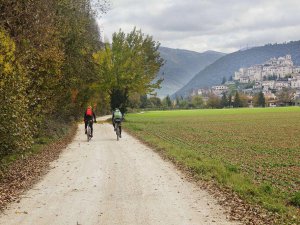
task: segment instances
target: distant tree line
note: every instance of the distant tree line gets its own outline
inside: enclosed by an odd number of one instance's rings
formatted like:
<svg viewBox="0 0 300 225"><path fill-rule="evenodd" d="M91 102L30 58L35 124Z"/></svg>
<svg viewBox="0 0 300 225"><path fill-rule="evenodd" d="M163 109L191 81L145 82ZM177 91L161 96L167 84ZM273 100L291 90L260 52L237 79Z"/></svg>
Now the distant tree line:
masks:
<svg viewBox="0 0 300 225"><path fill-rule="evenodd" d="M156 109L160 110L167 109L194 109L217 108L232 108L249 107L250 103L248 97L244 94L236 91L232 96L232 94L228 94L223 93L222 98L212 93L204 97L199 95L191 96L187 98L179 97L178 96L174 99L171 99L170 96L166 96L165 98L161 99L155 96L150 96L144 95L140 96L138 95L133 98L130 98L129 103L130 101L129 107L132 109ZM266 100L263 93L259 91L259 93L255 95L252 101L254 107L266 107Z"/></svg>

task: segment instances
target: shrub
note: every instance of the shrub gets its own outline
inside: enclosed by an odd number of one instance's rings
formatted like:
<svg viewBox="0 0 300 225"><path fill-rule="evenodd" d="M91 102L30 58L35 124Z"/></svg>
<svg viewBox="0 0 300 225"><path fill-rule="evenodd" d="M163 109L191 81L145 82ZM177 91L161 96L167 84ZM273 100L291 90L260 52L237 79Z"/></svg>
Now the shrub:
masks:
<svg viewBox="0 0 300 225"><path fill-rule="evenodd" d="M32 136L30 118L28 114L28 103L25 92L27 83L26 73L25 72L15 58L15 44L4 31L0 27L0 113L0 138L0 156L2 156L12 152L25 150L32 146Z"/></svg>

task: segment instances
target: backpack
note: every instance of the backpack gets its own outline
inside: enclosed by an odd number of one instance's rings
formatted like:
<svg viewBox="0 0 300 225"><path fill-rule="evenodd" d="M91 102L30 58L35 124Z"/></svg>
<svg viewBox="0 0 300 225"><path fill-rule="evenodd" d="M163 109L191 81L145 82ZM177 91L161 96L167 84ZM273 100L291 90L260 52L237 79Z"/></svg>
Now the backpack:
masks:
<svg viewBox="0 0 300 225"><path fill-rule="evenodd" d="M86 112L86 115L89 116L93 116L93 113L91 108L88 108Z"/></svg>
<svg viewBox="0 0 300 225"><path fill-rule="evenodd" d="M114 118L117 119L122 119L122 113L119 111L115 111L114 114Z"/></svg>

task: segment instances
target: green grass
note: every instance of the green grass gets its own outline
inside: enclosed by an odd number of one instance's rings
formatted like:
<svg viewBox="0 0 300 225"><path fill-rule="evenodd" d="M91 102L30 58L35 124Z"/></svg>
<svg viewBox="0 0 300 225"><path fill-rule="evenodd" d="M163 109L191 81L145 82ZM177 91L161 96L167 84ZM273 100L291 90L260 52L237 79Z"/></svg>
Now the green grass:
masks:
<svg viewBox="0 0 300 225"><path fill-rule="evenodd" d="M127 115L125 127L137 136L158 149L170 158L180 163L193 172L196 178L207 180L214 180L221 186L229 187L250 203L260 204L270 211L276 212L291 218L297 213L299 217L298 198L295 194L300 191L300 108L296 107L286 108L253 108L209 110L192 110L158 111Z"/></svg>
<svg viewBox="0 0 300 225"><path fill-rule="evenodd" d="M300 207L300 192L296 192L292 198L291 201L292 204L298 207Z"/></svg>

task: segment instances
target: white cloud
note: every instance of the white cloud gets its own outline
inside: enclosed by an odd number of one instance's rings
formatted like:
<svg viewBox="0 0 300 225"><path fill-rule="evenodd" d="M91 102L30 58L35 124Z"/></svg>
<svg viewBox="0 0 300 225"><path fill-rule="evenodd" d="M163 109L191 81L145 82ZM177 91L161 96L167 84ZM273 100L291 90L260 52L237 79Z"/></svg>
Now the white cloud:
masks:
<svg viewBox="0 0 300 225"><path fill-rule="evenodd" d="M226 52L234 51L249 45L253 46L276 42L281 42L300 39L300 2L297 0L225 0L172 0L111 0L112 4L112 9L98 21L105 35L109 40L113 32L118 31L120 28L126 32L131 31L134 26L143 30L143 32L151 35L164 46L175 48L181 48L199 51L214 50Z"/></svg>

